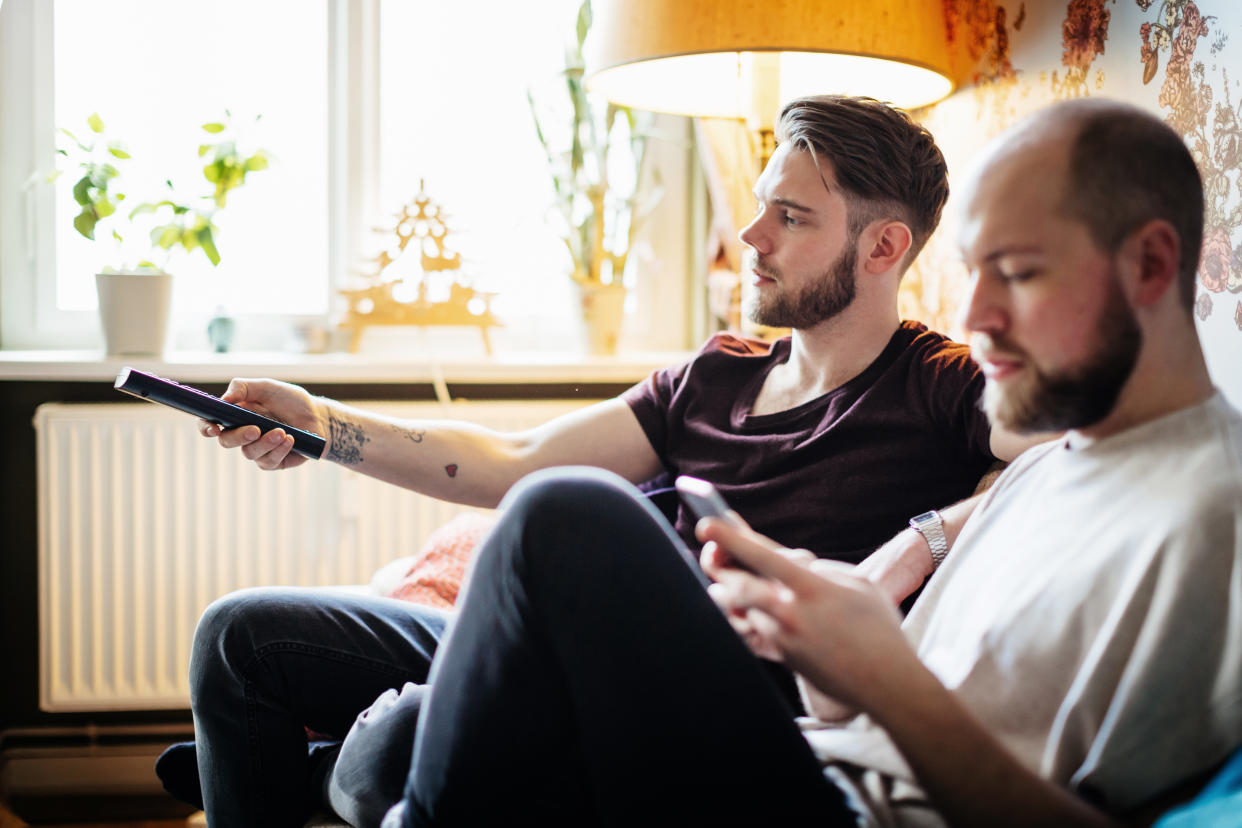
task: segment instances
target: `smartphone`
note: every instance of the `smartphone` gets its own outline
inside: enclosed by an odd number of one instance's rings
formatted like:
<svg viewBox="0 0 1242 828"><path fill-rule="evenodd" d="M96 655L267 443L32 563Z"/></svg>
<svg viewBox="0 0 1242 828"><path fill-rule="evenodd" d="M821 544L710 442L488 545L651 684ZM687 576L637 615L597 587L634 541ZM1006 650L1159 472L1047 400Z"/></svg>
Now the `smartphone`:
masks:
<svg viewBox="0 0 1242 828"><path fill-rule="evenodd" d="M699 478L683 475L675 479L674 486L693 513L700 519L707 517L717 517L733 522L732 511L713 484ZM754 571L734 558L731 565L746 571Z"/></svg>
<svg viewBox="0 0 1242 828"><path fill-rule="evenodd" d="M728 519L730 508L711 482L690 476L683 475L676 478L674 485L681 497L697 518L716 517Z"/></svg>

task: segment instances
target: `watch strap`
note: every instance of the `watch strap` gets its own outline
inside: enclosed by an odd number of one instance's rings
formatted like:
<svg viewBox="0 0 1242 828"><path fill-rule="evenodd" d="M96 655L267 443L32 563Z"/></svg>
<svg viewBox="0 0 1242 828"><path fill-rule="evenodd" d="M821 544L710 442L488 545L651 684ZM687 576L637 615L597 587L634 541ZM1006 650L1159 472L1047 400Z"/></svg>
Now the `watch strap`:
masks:
<svg viewBox="0 0 1242 828"><path fill-rule="evenodd" d="M948 543L944 533L942 516L935 510L931 510L910 519L909 525L922 535L928 544L931 554L934 571L940 567L948 553Z"/></svg>

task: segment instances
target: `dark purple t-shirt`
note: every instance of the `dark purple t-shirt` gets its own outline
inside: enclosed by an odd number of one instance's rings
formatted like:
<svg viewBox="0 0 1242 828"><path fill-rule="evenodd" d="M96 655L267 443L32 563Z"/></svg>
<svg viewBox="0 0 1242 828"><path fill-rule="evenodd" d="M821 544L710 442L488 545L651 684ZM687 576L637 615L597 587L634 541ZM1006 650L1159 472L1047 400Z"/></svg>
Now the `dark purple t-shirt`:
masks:
<svg viewBox="0 0 1242 828"><path fill-rule="evenodd" d="M783 412L758 416L750 413L769 370L789 359L789 338L770 343L718 333L687 363L659 371L623 394L669 474L698 476L715 484L727 502L758 531L791 548L806 548L820 556L856 563L907 525L910 517L969 496L994 458L989 448L990 427L978 404L984 381L967 348L914 322L903 322L879 357L858 376L819 398ZM693 546L694 517L680 505L675 529Z"/></svg>

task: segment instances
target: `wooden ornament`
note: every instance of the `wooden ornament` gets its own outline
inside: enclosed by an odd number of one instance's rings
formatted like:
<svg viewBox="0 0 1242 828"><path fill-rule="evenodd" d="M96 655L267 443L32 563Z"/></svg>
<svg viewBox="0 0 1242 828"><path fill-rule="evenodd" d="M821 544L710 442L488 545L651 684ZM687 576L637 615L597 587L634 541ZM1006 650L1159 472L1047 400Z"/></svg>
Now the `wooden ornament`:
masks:
<svg viewBox="0 0 1242 828"><path fill-rule="evenodd" d="M491 311L490 303L495 294L476 290L460 272L462 264L460 253L451 250L447 240L450 232L441 207L426 194L424 181L420 180L419 192L400 210L392 227L376 228L376 232L390 234L396 238L396 251L384 250L372 259L362 286L339 291L349 305L338 326L351 332L349 352L357 353L365 329L376 326L474 326L479 328L486 353L493 353L488 330L501 324ZM403 258L412 242L418 254L418 273L412 278L390 275L394 265ZM437 292L446 298L432 299Z"/></svg>

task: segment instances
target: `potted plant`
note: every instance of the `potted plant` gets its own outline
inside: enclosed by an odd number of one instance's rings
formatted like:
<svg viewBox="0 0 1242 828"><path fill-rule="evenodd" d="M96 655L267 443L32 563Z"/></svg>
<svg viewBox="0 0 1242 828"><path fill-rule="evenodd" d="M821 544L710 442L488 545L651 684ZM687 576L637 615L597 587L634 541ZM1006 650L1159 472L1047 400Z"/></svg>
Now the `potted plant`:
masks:
<svg viewBox="0 0 1242 828"><path fill-rule="evenodd" d="M95 275L107 354L161 355L167 337L172 281L166 265L177 251L189 256L199 250L214 267L221 261L216 244L216 217L226 205L230 192L243 185L248 174L268 168L268 156L262 149L249 154L242 153L230 133L226 111L226 121L205 123L202 127L207 136L198 148L198 156L207 160L201 172L210 192L187 201L179 196L170 178L163 181L164 199L142 202L125 214L120 209L127 196L118 186L125 180L120 167L132 159L122 142L106 138L104 123L97 113L86 119L91 134L84 141L65 128L60 131L69 143L57 151L77 167L79 177L71 189L79 210L73 221L74 230L90 240L103 242L102 230L119 252L125 249L126 237L145 233L144 254L138 261L117 260Z"/></svg>
<svg viewBox="0 0 1242 828"><path fill-rule="evenodd" d="M644 177L652 115L621 106L594 100L586 91L582 50L592 19L591 0L585 0L579 8L575 28L576 44L566 50L566 69L561 73L567 98L556 102L528 97L538 138L545 151L551 172L559 230L572 260L572 277L578 291L588 353L615 354L626 296L623 277L637 231L663 194L655 171L650 186Z"/></svg>

